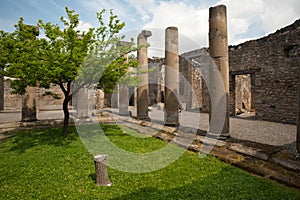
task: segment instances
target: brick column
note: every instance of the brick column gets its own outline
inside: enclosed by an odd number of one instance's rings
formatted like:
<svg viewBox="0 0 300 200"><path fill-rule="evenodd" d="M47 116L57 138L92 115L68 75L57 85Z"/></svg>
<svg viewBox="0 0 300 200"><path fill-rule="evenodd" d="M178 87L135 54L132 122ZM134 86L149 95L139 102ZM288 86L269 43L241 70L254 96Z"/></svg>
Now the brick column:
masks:
<svg viewBox="0 0 300 200"><path fill-rule="evenodd" d="M148 107L149 103L148 96L148 73L142 73L138 75L141 79L141 81L137 89L137 117L138 119L147 120L149 119L148 114ZM141 47L137 52L137 57L139 64L141 68L138 70L145 71L143 72L148 71L148 56L147 47ZM143 30L138 36L137 40L137 44L140 45L147 45L147 38L151 36L152 35L151 31Z"/></svg>
<svg viewBox="0 0 300 200"><path fill-rule="evenodd" d="M218 69L217 71L210 65L209 74L209 83L211 100L210 113L210 127L209 134L214 136L218 135L221 131L221 135L217 138L221 139L225 139L229 137L229 74L228 51L227 28L227 19L226 8L223 4L215 7L211 7L209 10L209 53ZM224 120L224 124L220 131L220 123ZM223 107L225 107L225 113L220 113ZM221 74L222 81L220 83L219 78ZM224 86L225 94L222 88L222 82ZM221 103L226 101L225 106ZM225 120L220 117L219 116L225 117Z"/></svg>
<svg viewBox="0 0 300 200"><path fill-rule="evenodd" d="M178 98L179 90L179 67L178 44L178 27L168 27L165 32L165 60L166 64L165 73L165 107L166 115L165 124L171 126L179 126L179 102Z"/></svg>
<svg viewBox="0 0 300 200"><path fill-rule="evenodd" d="M31 87L27 86L26 91L22 98L22 116L21 121L35 121L37 120L36 113L36 87Z"/></svg>

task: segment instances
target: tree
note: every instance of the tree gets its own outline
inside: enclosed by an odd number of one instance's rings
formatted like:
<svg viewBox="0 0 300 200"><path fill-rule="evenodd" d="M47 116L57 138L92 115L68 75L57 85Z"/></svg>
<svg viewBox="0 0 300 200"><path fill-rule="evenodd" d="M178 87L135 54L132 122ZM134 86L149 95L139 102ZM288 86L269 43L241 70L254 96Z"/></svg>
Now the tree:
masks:
<svg viewBox="0 0 300 200"><path fill-rule="evenodd" d="M16 29L13 33L8 33L2 32L2 36L5 41L1 44L3 45L1 54L5 56L1 58L1 65L6 66L6 70L4 74L10 77L15 79L11 81L11 86L14 90L13 93L24 94L27 86L35 86L37 81L34 81L39 79L40 75L39 73L31 73L34 72L40 72L41 68L41 61L38 55L39 40L35 40L38 33L37 27L27 25L23 23L23 18L20 19L17 25L15 25Z"/></svg>
<svg viewBox="0 0 300 200"><path fill-rule="evenodd" d="M45 23L39 19L37 26L41 32L45 33L45 38L40 38L29 43L29 40L22 40L23 35L28 35L24 26L22 18L16 27L16 31L13 33L14 39L13 46L14 52L6 73L18 79L12 81L12 88L18 93L23 93L27 85L49 88L51 83L59 85L64 95L63 105L64 117L63 134L67 136L68 130L69 115L68 104L72 98L78 91L81 87L90 87L99 83L99 79L103 74L105 70L108 66L115 66L115 60L121 57L124 53L135 49L134 43L127 47L118 46L117 43L125 37L117 34L125 27L125 22L120 22L116 15L113 14L111 9L107 25L103 17L105 10L97 13L97 17L99 22L99 27L95 29L91 28L86 32L81 33L78 29L79 21L79 15L73 10L69 10L66 6L67 19L61 16L61 20L65 28L61 29L56 23L55 25L49 22ZM16 58L20 55L20 48L24 53L20 58ZM107 72L105 75L114 77L114 74ZM118 62L118 66L122 66L122 62ZM130 67L126 63L125 68Z"/></svg>
<svg viewBox="0 0 300 200"><path fill-rule="evenodd" d="M11 48L12 49L9 44L11 39L10 34L6 32L1 30L0 33L0 110L3 110L4 108L4 74L3 69L4 71L4 66L8 64L9 62L9 57Z"/></svg>

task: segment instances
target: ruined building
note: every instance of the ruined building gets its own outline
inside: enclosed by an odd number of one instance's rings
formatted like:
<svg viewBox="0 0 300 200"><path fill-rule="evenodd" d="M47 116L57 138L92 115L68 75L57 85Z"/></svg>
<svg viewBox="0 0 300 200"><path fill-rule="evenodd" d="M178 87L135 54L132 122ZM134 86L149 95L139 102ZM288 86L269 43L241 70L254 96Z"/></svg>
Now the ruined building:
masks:
<svg viewBox="0 0 300 200"><path fill-rule="evenodd" d="M235 46L229 46L230 93L230 114L234 115L239 111L255 113L255 119L295 124L297 119L298 101L298 72L300 64L300 19L292 24L277 31L265 37L255 40L248 41ZM209 93L206 86L206 81L202 77L203 75L196 69L201 68L201 54L208 49L203 48L181 54L179 60L179 70L183 77L191 83L194 92L192 95L180 81L179 90L180 100L184 109L191 109L200 108L202 112L209 112ZM149 73L149 103L152 105L160 102L164 102L164 68L165 62L163 58L153 58L148 60L150 69L156 68ZM10 94L9 86L5 82L5 109L12 107L21 107L21 96ZM61 105L61 99L56 100L44 95L43 89L38 89L39 106L55 105ZM59 94L60 90L57 86L50 89L53 94ZM135 104L131 97L129 105ZM98 107L104 104L101 102ZM103 97L99 98L103 102ZM187 57L192 59L186 60ZM205 70L201 72L206 73Z"/></svg>
<svg viewBox="0 0 300 200"><path fill-rule="evenodd" d="M256 40L252 40L235 46L229 46L230 94L230 115L237 115L240 111L255 113L255 119L296 124L298 104L298 72L300 64L300 19L292 24L277 31L265 37ZM206 83L200 72L206 73L204 69L199 70L201 64L205 64L201 59L201 54L208 49L204 48L188 52L180 55L180 72L191 84L194 91L192 96L189 91L185 90L186 86L180 84L179 91L181 101L185 109L200 108L202 112L209 112L209 104L210 98ZM149 59L149 66L155 66L159 68L155 77L151 72L151 78L160 76L164 63L162 59ZM159 90L159 84L155 87L151 86L150 93L150 101L154 103L163 96Z"/></svg>
<svg viewBox="0 0 300 200"><path fill-rule="evenodd" d="M232 116L242 109L249 111L255 111L255 119L295 124L297 119L298 99L298 72L300 64L300 19L292 24L273 33L265 37L256 40L252 40L235 46L229 46L230 93L230 112ZM192 78L188 77L192 82L193 88L196 92L200 107L203 112L209 112L209 94L204 80L200 78L200 74L193 69ZM201 50L197 50L181 54L182 57L192 57L197 61L197 56ZM183 58L180 67L182 72L186 72L190 70L188 66L188 62ZM192 62L194 69L200 67Z"/></svg>

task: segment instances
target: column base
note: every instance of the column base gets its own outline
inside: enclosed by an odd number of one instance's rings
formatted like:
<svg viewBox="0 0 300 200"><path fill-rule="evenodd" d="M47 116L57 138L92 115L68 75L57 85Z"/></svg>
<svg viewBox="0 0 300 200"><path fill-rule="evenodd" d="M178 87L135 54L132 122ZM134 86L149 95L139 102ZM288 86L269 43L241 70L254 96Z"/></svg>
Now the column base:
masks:
<svg viewBox="0 0 300 200"><path fill-rule="evenodd" d="M178 127L179 125L179 123L177 123L165 122L164 124L165 126L174 127Z"/></svg>
<svg viewBox="0 0 300 200"><path fill-rule="evenodd" d="M129 109L128 111L128 106L124 107L119 107L119 115L124 116L130 116Z"/></svg>
<svg viewBox="0 0 300 200"><path fill-rule="evenodd" d="M174 116L167 116L166 121L164 123L165 127L166 126L178 127L180 125L179 123L179 119L178 115Z"/></svg>
<svg viewBox="0 0 300 200"><path fill-rule="evenodd" d="M137 117L138 120L146 121L150 121L152 120L148 117Z"/></svg>
<svg viewBox="0 0 300 200"><path fill-rule="evenodd" d="M228 133L219 134L213 133L209 133L209 131L206 135L206 137L207 137L219 140L227 140L230 136L230 134Z"/></svg>
<svg viewBox="0 0 300 200"><path fill-rule="evenodd" d="M28 118L24 118L26 119L22 119L21 122L33 122L38 121L35 117L35 119Z"/></svg>

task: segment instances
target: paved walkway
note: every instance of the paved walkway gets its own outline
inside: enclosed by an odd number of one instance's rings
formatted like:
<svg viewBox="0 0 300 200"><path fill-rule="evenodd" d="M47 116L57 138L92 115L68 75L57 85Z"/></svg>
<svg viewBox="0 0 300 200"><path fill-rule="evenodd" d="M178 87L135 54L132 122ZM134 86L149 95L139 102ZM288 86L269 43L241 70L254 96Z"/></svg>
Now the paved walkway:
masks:
<svg viewBox="0 0 300 200"><path fill-rule="evenodd" d="M283 146L288 149L291 153L296 154L296 136L297 126L295 125L262 121L258 120L254 120L254 117L248 114L244 114L237 117L230 117L230 137L236 139L241 140L245 140L254 142L276 146ZM197 128L205 132L209 129L209 115L206 113L200 113L183 111L180 115L180 121L181 125L189 127ZM164 112L160 110L154 109L149 114L152 121L163 121ZM134 116L135 114L134 109L132 111Z"/></svg>
<svg viewBox="0 0 300 200"><path fill-rule="evenodd" d="M230 136L235 139L251 141L259 143L271 145L276 146L285 146L288 150L294 154L296 154L296 125L278 123L263 121L253 120L253 117L245 115L239 117L230 117ZM180 114L180 121L182 125L189 127L197 128L204 131L207 131L209 126L208 119L208 114L204 113L200 113L190 112L185 111ZM42 107L37 114L37 118L40 120L53 119L63 119L63 112L59 106L53 106L51 107ZM21 109L8 109L0 112L0 123L16 122L21 120ZM162 110L154 109L149 114L152 122L162 122L164 114ZM135 115L135 109L131 107L132 114ZM112 112L117 112L117 109L111 109Z"/></svg>

